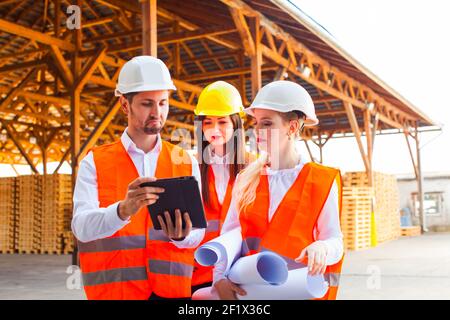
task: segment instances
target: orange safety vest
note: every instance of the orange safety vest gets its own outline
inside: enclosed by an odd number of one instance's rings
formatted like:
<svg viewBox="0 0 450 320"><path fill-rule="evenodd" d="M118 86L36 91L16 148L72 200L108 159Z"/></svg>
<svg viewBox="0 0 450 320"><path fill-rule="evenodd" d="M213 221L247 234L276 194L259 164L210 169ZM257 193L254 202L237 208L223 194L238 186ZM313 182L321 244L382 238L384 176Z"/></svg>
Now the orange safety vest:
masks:
<svg viewBox="0 0 450 320"><path fill-rule="evenodd" d="M204 204L205 215L208 223L204 238L200 245L205 243L219 236L229 208L232 196L232 191L234 180L230 177L222 205L218 199L218 197L215 182L214 172L211 166L210 166L207 173L208 175L208 188L210 192L210 204ZM210 282L213 280L213 266L209 267L202 266L195 261L195 265L192 280L192 285L194 286ZM245 152L245 160L247 164L255 160L257 158L253 153Z"/></svg>
<svg viewBox="0 0 450 320"><path fill-rule="evenodd" d="M222 205L219 201L215 185L214 172L210 166L208 169L208 182L209 180L208 188L210 192L210 205L204 205L205 214L208 223L206 229L205 236L201 244L211 240L219 236L221 228L225 220L231 200L233 183L233 182L230 176ZM195 266L192 281L192 286L203 284L212 281L212 274L213 266L209 267L202 266L195 261Z"/></svg>
<svg viewBox="0 0 450 320"><path fill-rule="evenodd" d="M289 270L305 267L305 265L294 261L300 254L303 249L314 242L313 231L334 181L337 180L339 192L339 212L341 212L342 197L341 178L339 170L312 163L308 163L303 167L296 180L284 197L273 216L272 220L268 222L268 212L270 203L268 178L266 174L260 175L260 182L256 190L256 198L247 208L240 213L240 221L243 239L242 254L248 255L267 250L275 252L284 258L287 262ZM336 299L343 258L337 263L327 267L324 276L330 285L328 292L322 299L327 300L332 300Z"/></svg>
<svg viewBox="0 0 450 320"><path fill-rule="evenodd" d="M84 288L88 299L148 299L153 292L159 296L167 298L176 298L187 297L191 296L191 280L194 262L193 249L179 249L166 237L162 231L154 229L146 207L131 217L131 222L109 237L85 243L78 242L79 254ZM100 207L106 207L125 198L129 184L139 176L133 162L120 141L92 149L97 173L98 193ZM180 176L188 176L192 174L192 164L189 156L184 150L163 140L162 146L157 163L155 175L158 179Z"/></svg>

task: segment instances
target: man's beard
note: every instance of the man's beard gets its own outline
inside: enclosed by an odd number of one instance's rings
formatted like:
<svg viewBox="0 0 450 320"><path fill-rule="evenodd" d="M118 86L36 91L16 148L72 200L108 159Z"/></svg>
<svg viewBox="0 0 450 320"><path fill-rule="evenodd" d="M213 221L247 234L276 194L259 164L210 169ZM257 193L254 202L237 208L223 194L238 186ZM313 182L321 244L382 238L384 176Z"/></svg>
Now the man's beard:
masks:
<svg viewBox="0 0 450 320"><path fill-rule="evenodd" d="M162 131L162 126L155 126L157 125L149 127L148 126L144 126L143 130L145 134L152 135L160 133L161 129ZM158 120L156 119L149 119L152 120Z"/></svg>
<svg viewBox="0 0 450 320"><path fill-rule="evenodd" d="M150 135L159 134L162 129L162 127L144 127L144 133Z"/></svg>

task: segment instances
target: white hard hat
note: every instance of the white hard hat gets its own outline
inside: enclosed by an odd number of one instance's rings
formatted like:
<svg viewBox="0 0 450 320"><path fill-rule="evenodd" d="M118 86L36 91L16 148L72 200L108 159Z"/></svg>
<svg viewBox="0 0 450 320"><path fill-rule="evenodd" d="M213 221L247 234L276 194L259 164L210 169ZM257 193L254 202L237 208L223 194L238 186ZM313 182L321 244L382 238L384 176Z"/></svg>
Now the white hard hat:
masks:
<svg viewBox="0 0 450 320"><path fill-rule="evenodd" d="M269 83L259 90L254 100L250 106L244 110L249 115L254 116L253 109L265 109L277 111L283 113L293 111L301 111L306 115L305 126L312 126L317 125L319 121L316 116L313 102L311 97L307 91L301 86L294 82L281 80Z"/></svg>
<svg viewBox="0 0 450 320"><path fill-rule="evenodd" d="M120 72L115 92L115 96L119 96L123 94L134 92L152 91L163 90L177 90L171 79L170 73L166 65L161 60L151 56L137 56L124 64Z"/></svg>

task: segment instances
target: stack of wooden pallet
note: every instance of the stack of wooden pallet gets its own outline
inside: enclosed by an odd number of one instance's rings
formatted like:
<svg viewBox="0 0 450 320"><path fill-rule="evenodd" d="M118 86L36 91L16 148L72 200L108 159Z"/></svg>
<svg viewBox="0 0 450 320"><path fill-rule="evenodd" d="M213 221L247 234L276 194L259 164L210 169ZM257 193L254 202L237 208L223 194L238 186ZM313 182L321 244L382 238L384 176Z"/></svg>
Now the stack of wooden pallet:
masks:
<svg viewBox="0 0 450 320"><path fill-rule="evenodd" d="M359 250L369 248L371 245L371 215L372 209L373 189L369 187L343 187L343 197L341 223L342 231L344 235L344 245L347 250Z"/></svg>
<svg viewBox="0 0 450 320"><path fill-rule="evenodd" d="M0 253L33 253L54 254L71 253L73 249L73 238L70 228L72 209L72 202L71 179L70 175L50 175L44 176L30 175L10 178L0 178Z"/></svg>
<svg viewBox="0 0 450 320"><path fill-rule="evenodd" d="M39 253L41 242L41 216L42 198L41 200L42 188L41 181L37 175L31 175L29 176L19 176L16 180L16 190L15 194L16 200L16 227L15 248L20 253Z"/></svg>
<svg viewBox="0 0 450 320"><path fill-rule="evenodd" d="M409 227L401 227L401 236L420 236L421 234L421 227L419 226L411 226Z"/></svg>
<svg viewBox="0 0 450 320"><path fill-rule="evenodd" d="M15 178L2 178L0 181L0 253L14 253L14 241L15 233L14 235L15 225Z"/></svg>
<svg viewBox="0 0 450 320"><path fill-rule="evenodd" d="M399 201L399 195L396 177L388 174L376 173L374 177L375 195L376 199L375 206L375 219L377 227L377 238L380 243L392 240L399 239L401 232L400 224Z"/></svg>
<svg viewBox="0 0 450 320"><path fill-rule="evenodd" d="M74 236L72 232L70 231L65 231L63 234L63 253L65 254L69 254L73 253L74 249Z"/></svg>
<svg viewBox="0 0 450 320"><path fill-rule="evenodd" d="M373 186L375 199L374 204L375 221L377 240L380 243L399 238L400 232L399 198L396 177L392 175L374 172ZM366 172L350 172L345 174L343 181L345 187L369 187L368 178Z"/></svg>
<svg viewBox="0 0 450 320"><path fill-rule="evenodd" d="M41 253L62 253L63 249L63 235L66 230L70 230L70 220L72 208L71 175L46 175L40 177L42 185L42 200L41 215L42 219L41 230Z"/></svg>

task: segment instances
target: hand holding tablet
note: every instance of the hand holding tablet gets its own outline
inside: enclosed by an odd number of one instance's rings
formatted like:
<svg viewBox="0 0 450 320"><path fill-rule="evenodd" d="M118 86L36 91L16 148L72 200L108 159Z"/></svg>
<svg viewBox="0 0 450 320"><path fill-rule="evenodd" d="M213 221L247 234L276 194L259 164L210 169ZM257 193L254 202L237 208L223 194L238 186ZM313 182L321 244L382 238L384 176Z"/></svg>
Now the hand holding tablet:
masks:
<svg viewBox="0 0 450 320"><path fill-rule="evenodd" d="M148 210L151 217L154 229L159 230L163 230L167 236L175 240L181 239L187 236L192 228L206 228L207 224L197 180L192 176L163 179L159 179L143 183L139 186L145 188L149 187L163 189L166 191L158 195L158 199L152 204L148 205Z"/></svg>

